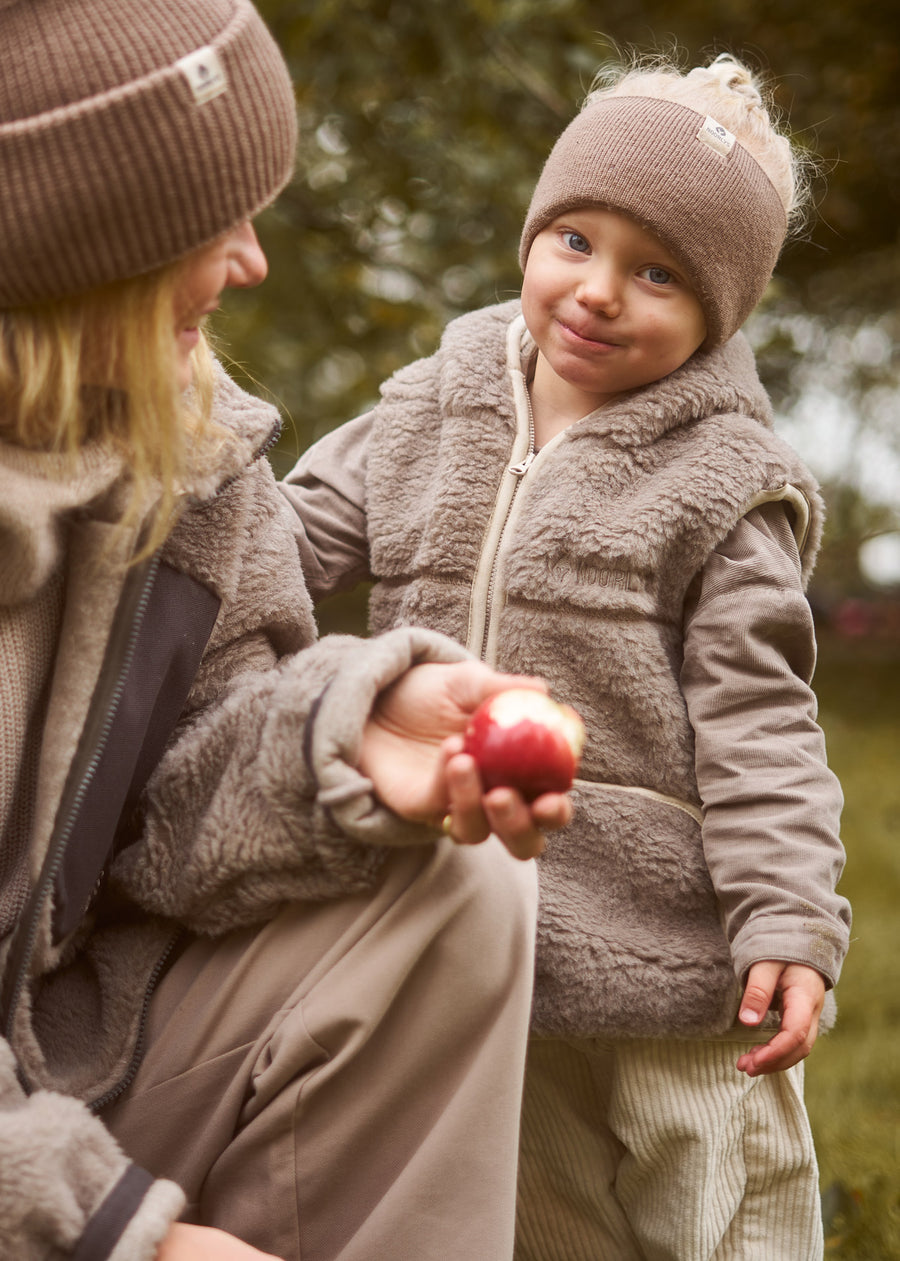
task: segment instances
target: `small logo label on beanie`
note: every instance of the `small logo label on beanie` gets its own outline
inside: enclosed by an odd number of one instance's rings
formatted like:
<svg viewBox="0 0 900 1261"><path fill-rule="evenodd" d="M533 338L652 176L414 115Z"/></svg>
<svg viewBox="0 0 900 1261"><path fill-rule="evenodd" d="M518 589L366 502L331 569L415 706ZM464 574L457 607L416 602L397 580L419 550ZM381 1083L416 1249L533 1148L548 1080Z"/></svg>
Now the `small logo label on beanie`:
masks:
<svg viewBox="0 0 900 1261"><path fill-rule="evenodd" d="M697 139L708 145L716 151L726 157L730 154L736 142L736 137L722 125L712 118L707 116L697 135Z"/></svg>
<svg viewBox="0 0 900 1261"><path fill-rule="evenodd" d="M185 77L191 89L197 104L204 104L225 92L228 86L224 68L213 46L206 46L195 51L179 60L176 64Z"/></svg>

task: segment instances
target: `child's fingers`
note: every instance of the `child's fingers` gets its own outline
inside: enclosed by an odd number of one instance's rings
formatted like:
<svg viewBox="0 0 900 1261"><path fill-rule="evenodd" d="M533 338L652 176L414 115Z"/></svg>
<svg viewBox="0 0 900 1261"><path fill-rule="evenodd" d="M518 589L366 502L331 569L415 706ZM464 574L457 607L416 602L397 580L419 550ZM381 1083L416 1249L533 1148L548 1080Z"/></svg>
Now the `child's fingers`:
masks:
<svg viewBox="0 0 900 1261"><path fill-rule="evenodd" d="M802 1031L782 1030L767 1043L756 1046L739 1057L737 1061L737 1068L751 1077L771 1073L782 1071L798 1063L808 1055L811 1047Z"/></svg>
<svg viewBox="0 0 900 1261"><path fill-rule="evenodd" d="M750 968L740 1008L739 1018L742 1024L755 1025L760 1023L771 1006L778 981L785 966L783 962L764 961L755 963Z"/></svg>
<svg viewBox="0 0 900 1261"><path fill-rule="evenodd" d="M768 1042L753 1048L738 1059L737 1067L751 1076L779 1071L789 1068L809 1055L817 1038L819 1019L819 1007L814 997L797 988L789 988L784 995L784 1005L779 1032Z"/></svg>

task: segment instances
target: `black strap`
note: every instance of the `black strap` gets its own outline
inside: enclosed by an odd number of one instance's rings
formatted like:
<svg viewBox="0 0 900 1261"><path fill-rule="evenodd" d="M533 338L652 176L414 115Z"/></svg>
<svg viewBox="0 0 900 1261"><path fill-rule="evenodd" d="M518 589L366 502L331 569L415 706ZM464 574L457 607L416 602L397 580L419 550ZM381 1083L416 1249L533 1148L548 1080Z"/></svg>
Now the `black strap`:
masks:
<svg viewBox="0 0 900 1261"><path fill-rule="evenodd" d="M71 1257L71 1261L106 1261L115 1248L126 1228L135 1215L149 1188L154 1182L152 1175L139 1166L131 1164L90 1219Z"/></svg>

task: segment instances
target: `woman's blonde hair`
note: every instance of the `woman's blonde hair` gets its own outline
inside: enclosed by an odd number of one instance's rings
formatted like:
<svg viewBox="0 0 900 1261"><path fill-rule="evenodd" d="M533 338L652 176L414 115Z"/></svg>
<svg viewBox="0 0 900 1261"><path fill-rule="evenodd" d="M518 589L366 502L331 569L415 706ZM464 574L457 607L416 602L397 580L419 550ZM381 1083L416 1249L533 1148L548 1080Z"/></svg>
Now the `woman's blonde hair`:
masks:
<svg viewBox="0 0 900 1261"><path fill-rule="evenodd" d="M21 447L73 455L90 442L107 445L121 454L128 470L129 487L121 527L135 528L152 505L139 553L142 557L157 547L167 534L191 453L199 442L214 440L218 429L211 420L213 364L205 336L193 352L194 386L185 396L179 388L175 367L173 304L183 265L182 260L147 274L46 303L0 311L0 439Z"/></svg>
<svg viewBox="0 0 900 1261"><path fill-rule="evenodd" d="M809 207L811 178L815 164L813 157L794 146L788 136L779 130L779 116L763 78L727 52L718 56L707 66L696 67L685 73L668 58L637 56L609 64L597 71L584 107L610 96L642 96L675 102L712 117L731 132L762 168L782 201L791 231L796 234L805 224Z"/></svg>

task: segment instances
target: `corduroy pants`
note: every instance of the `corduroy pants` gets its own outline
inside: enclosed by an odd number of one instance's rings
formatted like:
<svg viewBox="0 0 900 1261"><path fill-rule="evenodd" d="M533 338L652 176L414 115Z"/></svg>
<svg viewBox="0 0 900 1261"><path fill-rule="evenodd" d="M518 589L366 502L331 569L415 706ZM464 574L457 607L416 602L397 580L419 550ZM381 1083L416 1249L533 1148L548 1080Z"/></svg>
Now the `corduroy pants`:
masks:
<svg viewBox="0 0 900 1261"><path fill-rule="evenodd" d="M132 1088L103 1117L131 1157L155 1174L176 1179L189 1195L186 1219L220 1227L287 1261L509 1261L513 1248L519 1115L532 981L537 892L534 864L516 862L494 838L479 847L462 848L443 841L435 848L397 850L375 895L288 907L265 927L193 942L165 977L153 1002L146 1055Z"/></svg>
<svg viewBox="0 0 900 1261"><path fill-rule="evenodd" d="M824 1251L815 1154L802 1095L803 1064L781 1073L750 1079L735 1069L736 1058L752 1041L627 1041L533 1039L529 1045L522 1122L515 1261L819 1261Z"/></svg>

